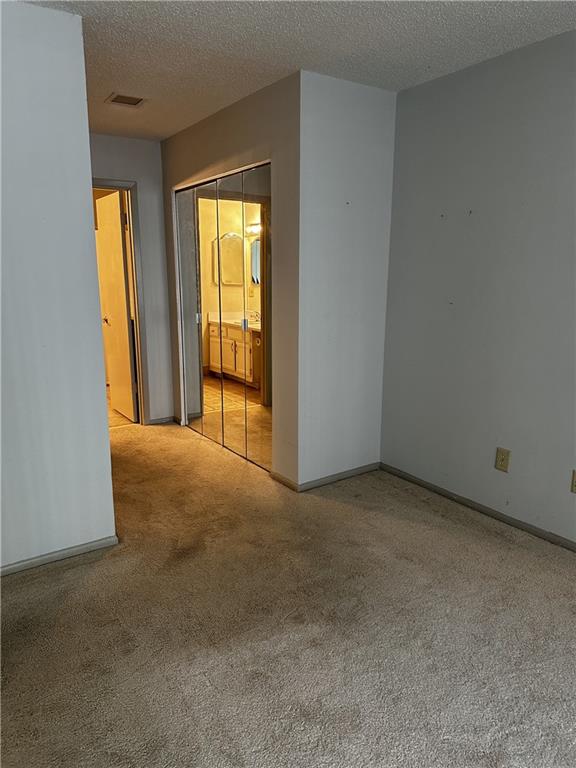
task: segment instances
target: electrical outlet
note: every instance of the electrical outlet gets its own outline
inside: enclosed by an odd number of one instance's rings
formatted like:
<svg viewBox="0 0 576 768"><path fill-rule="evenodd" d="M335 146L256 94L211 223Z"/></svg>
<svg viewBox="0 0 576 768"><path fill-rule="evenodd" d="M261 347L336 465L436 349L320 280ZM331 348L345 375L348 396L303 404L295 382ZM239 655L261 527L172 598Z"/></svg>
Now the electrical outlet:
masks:
<svg viewBox="0 0 576 768"><path fill-rule="evenodd" d="M571 487L571 491L572 493L576 493L576 470L573 470L572 472Z"/></svg>
<svg viewBox="0 0 576 768"><path fill-rule="evenodd" d="M509 469L510 455L510 450L501 447L497 447L496 451L495 468L500 471L508 473Z"/></svg>

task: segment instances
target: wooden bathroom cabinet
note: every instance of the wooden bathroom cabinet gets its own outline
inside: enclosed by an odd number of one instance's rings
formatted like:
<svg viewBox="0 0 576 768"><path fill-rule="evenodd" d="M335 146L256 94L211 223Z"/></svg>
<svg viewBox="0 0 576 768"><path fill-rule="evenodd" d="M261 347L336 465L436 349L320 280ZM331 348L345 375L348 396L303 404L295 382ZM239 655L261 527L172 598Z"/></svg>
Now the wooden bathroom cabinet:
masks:
<svg viewBox="0 0 576 768"><path fill-rule="evenodd" d="M261 339L261 331L253 328L244 330L236 324L222 322L224 323L209 323L209 369L218 374L222 373L245 382L253 386L259 386L261 375L262 348ZM221 331L221 346L220 343L220 329Z"/></svg>

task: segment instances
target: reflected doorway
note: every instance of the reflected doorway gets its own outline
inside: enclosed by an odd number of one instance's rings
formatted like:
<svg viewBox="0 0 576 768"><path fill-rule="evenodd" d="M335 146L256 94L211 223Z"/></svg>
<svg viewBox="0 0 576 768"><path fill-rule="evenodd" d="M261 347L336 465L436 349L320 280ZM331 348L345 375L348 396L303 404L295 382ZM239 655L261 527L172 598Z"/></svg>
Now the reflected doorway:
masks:
<svg viewBox="0 0 576 768"><path fill-rule="evenodd" d="M265 165L176 192L177 246L180 286L182 372L183 386L182 421L198 432L268 470L272 467L271 307L270 194L270 165Z"/></svg>
<svg viewBox="0 0 576 768"><path fill-rule="evenodd" d="M100 305L106 378L106 389L109 427L114 428L140 422L140 411L136 338L137 330L137 307L134 272L131 202L129 190L93 187L94 222Z"/></svg>

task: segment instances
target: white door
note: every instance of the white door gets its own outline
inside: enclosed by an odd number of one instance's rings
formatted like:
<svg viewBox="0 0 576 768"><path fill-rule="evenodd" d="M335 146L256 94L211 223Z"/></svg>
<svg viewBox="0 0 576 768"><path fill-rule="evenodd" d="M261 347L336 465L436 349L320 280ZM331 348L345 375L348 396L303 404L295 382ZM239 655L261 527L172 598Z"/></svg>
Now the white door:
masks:
<svg viewBox="0 0 576 768"><path fill-rule="evenodd" d="M110 401L111 407L132 421L137 421L136 386L134 366L132 327L131 323L125 248L121 203L121 193L116 190L108 193L99 192L95 201L96 215L96 240L101 309L107 376L110 392Z"/></svg>

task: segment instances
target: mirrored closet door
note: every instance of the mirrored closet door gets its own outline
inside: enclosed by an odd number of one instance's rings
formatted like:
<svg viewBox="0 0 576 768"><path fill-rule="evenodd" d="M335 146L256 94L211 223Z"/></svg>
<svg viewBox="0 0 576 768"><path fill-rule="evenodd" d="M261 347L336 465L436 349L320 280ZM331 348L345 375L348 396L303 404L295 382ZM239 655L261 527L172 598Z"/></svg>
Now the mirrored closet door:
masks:
<svg viewBox="0 0 576 768"><path fill-rule="evenodd" d="M270 165L265 165L217 179L212 182L176 192L177 260L179 277L181 376L181 421L200 433L267 469L271 469L272 433L271 339L270 324L271 287L270 230Z"/></svg>

